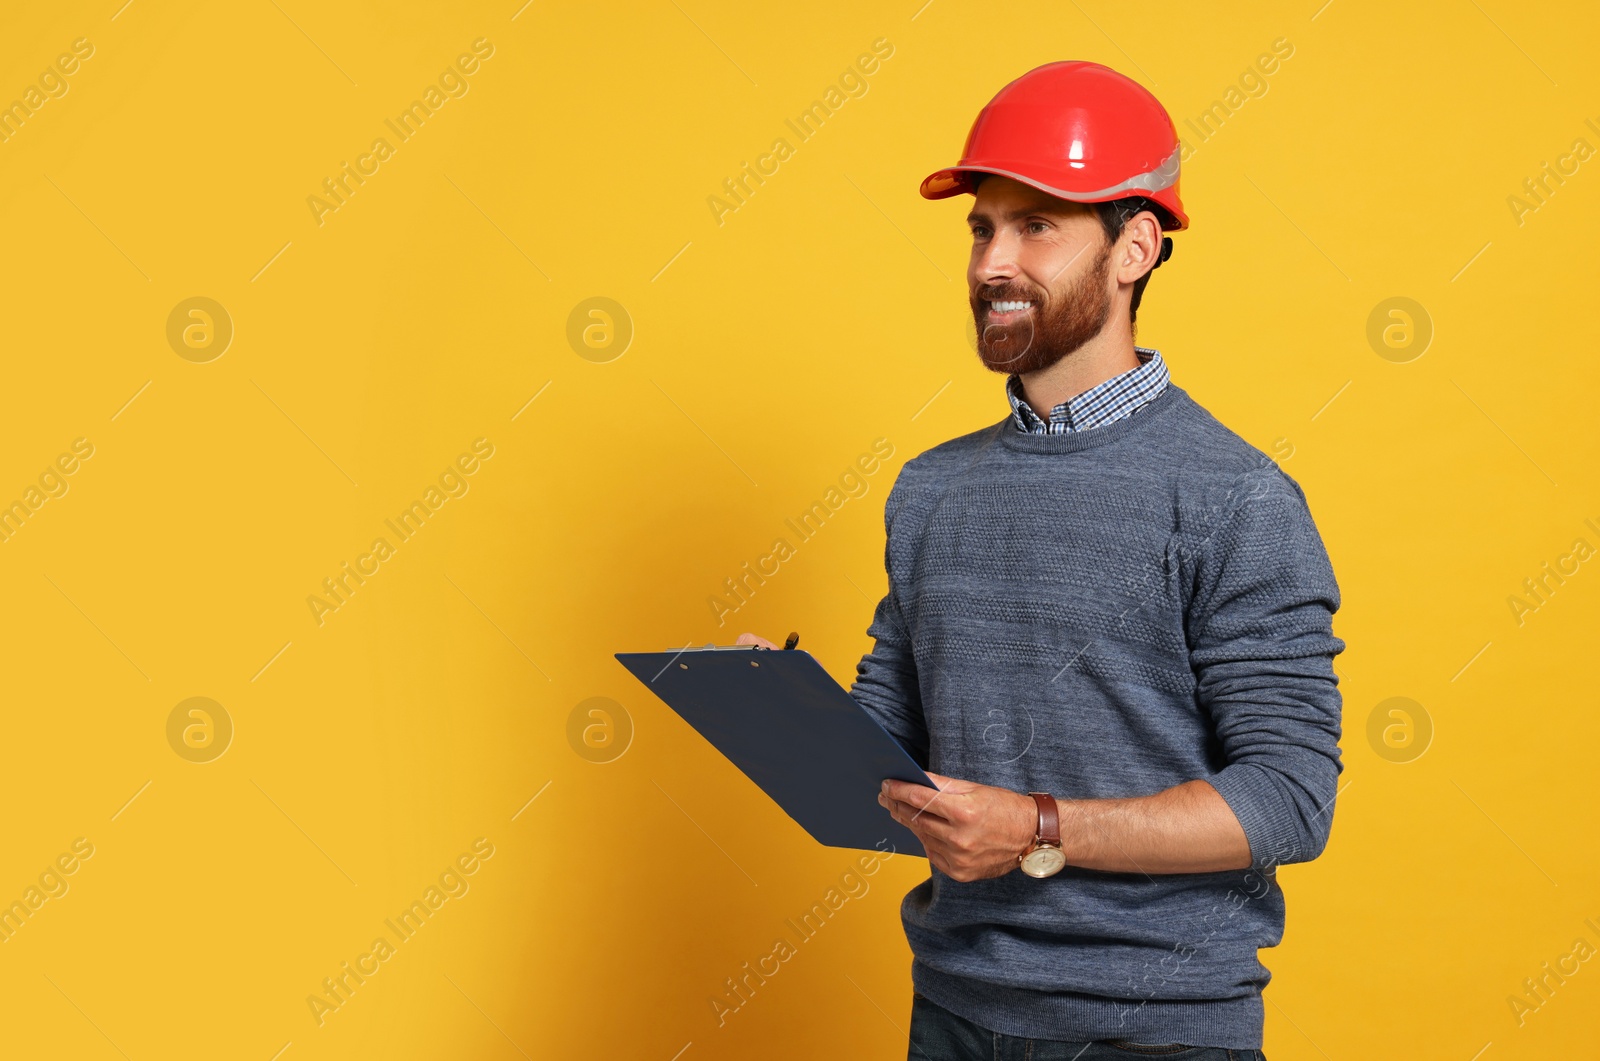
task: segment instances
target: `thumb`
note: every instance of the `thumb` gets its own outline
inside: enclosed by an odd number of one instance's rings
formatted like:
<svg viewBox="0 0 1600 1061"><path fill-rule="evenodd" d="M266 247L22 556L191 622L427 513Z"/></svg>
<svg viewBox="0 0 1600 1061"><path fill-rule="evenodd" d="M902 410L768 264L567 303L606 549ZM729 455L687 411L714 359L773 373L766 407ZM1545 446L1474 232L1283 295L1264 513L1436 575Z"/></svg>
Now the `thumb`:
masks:
<svg viewBox="0 0 1600 1061"><path fill-rule="evenodd" d="M746 632L740 634L735 641L735 645L756 645L768 649L778 649L779 646L768 640L752 633Z"/></svg>

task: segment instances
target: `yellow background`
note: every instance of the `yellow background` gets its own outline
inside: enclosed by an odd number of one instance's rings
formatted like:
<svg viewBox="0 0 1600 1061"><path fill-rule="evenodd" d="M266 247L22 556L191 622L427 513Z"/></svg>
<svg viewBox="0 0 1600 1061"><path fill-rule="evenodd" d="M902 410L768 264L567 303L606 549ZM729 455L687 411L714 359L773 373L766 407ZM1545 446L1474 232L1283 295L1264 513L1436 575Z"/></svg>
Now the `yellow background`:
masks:
<svg viewBox="0 0 1600 1061"><path fill-rule="evenodd" d="M16 7L0 47L0 102L18 96L80 36L95 52L0 148L5 336L0 502L20 497L77 437L95 451L0 549L6 748L0 902L17 900L81 836L95 852L0 950L7 1056L109 1058L904 1057L910 991L898 902L927 864L895 858L721 1028L708 1001L841 879L855 855L819 847L616 663L611 653L801 631L803 645L848 684L882 580L882 503L900 463L1006 412L1001 386L965 344L965 199L922 201L918 181L956 158L975 111L1008 79L1051 59L1093 58L1142 80L1184 128L1281 36L1294 53L1187 161L1181 187L1194 223L1147 291L1137 339L1164 351L1177 383L1304 485L1343 590L1344 784L1327 853L1281 872L1290 907L1284 945L1266 952L1268 1058L1581 1056L1596 1036L1600 965L1586 963L1520 1025L1506 1000L1583 938L1600 946L1600 870L1592 835L1600 729L1592 667L1600 572L1587 562L1519 625L1507 600L1600 523L1592 297L1600 160L1588 160L1520 224L1506 201L1581 137L1600 148L1594 13L1585 5L1301 3L1296 5L852 3L783 8L689 0L623 4L104 3ZM479 437L495 454L348 602L317 624L306 602ZM707 602L878 439L895 456L723 626ZM306 202L479 37L495 51L452 99L319 226ZM320 1027L306 1002L481 836L496 853ZM178 757L165 730L175 705L197 695L220 703L236 729L225 755L202 765ZM195 364L167 344L168 314L195 295L220 302L236 330L222 357ZM635 332L623 356L596 364L567 344L568 314L595 295L624 306ZM1368 314L1395 295L1420 302L1435 330L1423 356L1396 364L1367 343ZM634 731L625 755L598 765L568 741L568 716L591 696L622 704ZM784 127L880 37L895 51L809 142ZM1373 709L1395 695L1419 702L1435 732L1426 753L1406 763L1367 736ZM795 154L719 226L706 199L782 135Z"/></svg>

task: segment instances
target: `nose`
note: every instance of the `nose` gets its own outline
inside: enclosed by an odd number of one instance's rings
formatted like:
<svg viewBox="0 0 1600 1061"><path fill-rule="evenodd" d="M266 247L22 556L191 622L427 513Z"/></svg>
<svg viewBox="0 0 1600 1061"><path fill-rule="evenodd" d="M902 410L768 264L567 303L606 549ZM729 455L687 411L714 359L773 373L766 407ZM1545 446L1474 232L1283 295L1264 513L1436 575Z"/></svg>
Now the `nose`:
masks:
<svg viewBox="0 0 1600 1061"><path fill-rule="evenodd" d="M976 249L970 267L970 279L974 287L985 285L998 285L1014 280L1020 273L1017 257L1020 242L1016 237L1004 232L996 232L982 245Z"/></svg>

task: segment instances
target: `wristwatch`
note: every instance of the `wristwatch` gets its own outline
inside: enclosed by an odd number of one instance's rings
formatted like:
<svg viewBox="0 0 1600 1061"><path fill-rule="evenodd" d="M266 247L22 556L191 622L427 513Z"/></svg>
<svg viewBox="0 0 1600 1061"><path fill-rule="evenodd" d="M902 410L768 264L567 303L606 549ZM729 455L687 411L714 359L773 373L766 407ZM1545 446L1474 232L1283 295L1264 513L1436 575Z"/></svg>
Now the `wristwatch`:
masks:
<svg viewBox="0 0 1600 1061"><path fill-rule="evenodd" d="M1039 822L1035 838L1028 848L1018 856L1020 867L1028 875L1038 878L1048 877L1060 871L1066 864L1059 829L1059 819L1056 801L1048 793L1030 792L1038 807Z"/></svg>

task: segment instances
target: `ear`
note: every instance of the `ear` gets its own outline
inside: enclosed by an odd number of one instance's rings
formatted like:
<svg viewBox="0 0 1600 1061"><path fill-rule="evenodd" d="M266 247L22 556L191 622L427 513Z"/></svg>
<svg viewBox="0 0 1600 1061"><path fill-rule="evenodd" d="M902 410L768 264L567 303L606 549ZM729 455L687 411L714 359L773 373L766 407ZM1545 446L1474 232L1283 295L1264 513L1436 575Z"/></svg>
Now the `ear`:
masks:
<svg viewBox="0 0 1600 1061"><path fill-rule="evenodd" d="M1159 218L1151 211L1145 209L1129 219L1119 240L1119 252L1115 255L1117 280L1121 284L1132 284L1145 275L1157 265L1162 249L1162 235Z"/></svg>

